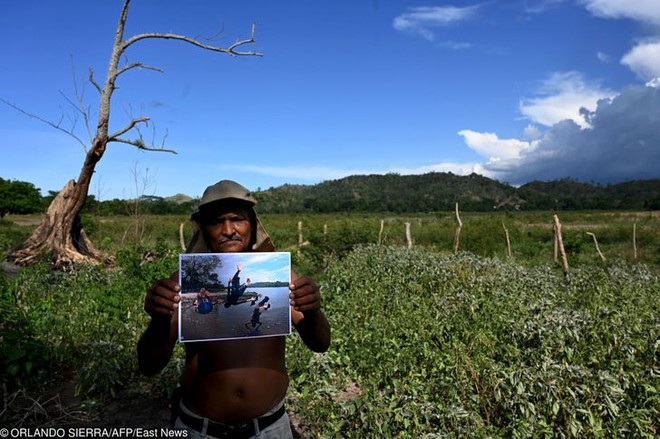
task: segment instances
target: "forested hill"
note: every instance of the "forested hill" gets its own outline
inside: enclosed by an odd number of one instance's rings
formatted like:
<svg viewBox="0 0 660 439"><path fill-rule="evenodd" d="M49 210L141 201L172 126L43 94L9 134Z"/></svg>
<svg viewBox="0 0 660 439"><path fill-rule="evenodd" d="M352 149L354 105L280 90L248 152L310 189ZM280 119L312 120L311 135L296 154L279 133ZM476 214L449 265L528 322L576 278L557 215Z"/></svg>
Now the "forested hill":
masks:
<svg viewBox="0 0 660 439"><path fill-rule="evenodd" d="M588 209L617 210L660 210L660 179L632 181L618 184L602 185L566 179L548 182L531 182L517 188L476 174L460 176L449 173L429 173L421 175L358 175L311 185L284 185L254 192L259 202L258 209L260 213L297 213L376 212L411 213L453 210L457 202L461 211L524 210L581 210ZM172 197L143 196L136 200L115 200L99 201L89 194L83 213L95 215L130 215L138 206L141 213L157 214L181 214L188 215L194 211L200 200L179 194ZM54 191L44 198L32 183L0 179L0 219L6 214L24 214L44 212L54 196Z"/></svg>
<svg viewBox="0 0 660 439"><path fill-rule="evenodd" d="M310 212L324 213L353 211L358 212L379 212L386 211L405 213L452 210L457 201L462 211L517 210L637 209L660 209L660 180L642 180L610 185L601 185L594 183L584 183L568 179L549 182L531 182L518 188L475 174L460 176L449 173L430 173L421 175L400 175L396 174L352 176L308 186L298 185L285 185L255 192L255 196L259 202L259 211L265 213Z"/></svg>

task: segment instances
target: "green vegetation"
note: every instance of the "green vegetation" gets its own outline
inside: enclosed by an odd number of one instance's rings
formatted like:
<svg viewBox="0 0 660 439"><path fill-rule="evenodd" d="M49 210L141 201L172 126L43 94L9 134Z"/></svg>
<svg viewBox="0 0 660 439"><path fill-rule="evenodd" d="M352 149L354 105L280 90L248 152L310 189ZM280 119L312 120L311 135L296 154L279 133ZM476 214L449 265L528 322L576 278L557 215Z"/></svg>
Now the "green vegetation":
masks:
<svg viewBox="0 0 660 439"><path fill-rule="evenodd" d="M449 173L428 173L421 175L358 175L311 185L284 185L254 192L262 213L325 213L344 212L412 214L454 210L455 203L459 203L461 211L472 212L516 211L639 210L660 210L660 180L641 180L609 185L580 182L569 179L546 182L530 182L518 188L476 174L460 176ZM180 194L171 197L141 196L136 199L99 201L89 194L82 214L101 216L148 214L153 215L186 215L193 211L199 200ZM0 179L0 212L20 214L44 211L56 194L51 191L48 196L40 198L38 190L30 183Z"/></svg>
<svg viewBox="0 0 660 439"><path fill-rule="evenodd" d="M31 183L13 180L7 180L0 178L0 218L4 218L7 213L16 214L27 214L40 211L42 207L42 200L39 190Z"/></svg>
<svg viewBox="0 0 660 439"><path fill-rule="evenodd" d="M325 310L333 327L333 344L326 354L313 354L294 336L287 345L287 363L291 374L290 407L303 421L304 437L656 437L659 431L660 394L658 390L660 226L656 212L566 212L560 214L571 272L568 280L553 261L552 212L464 213L460 253L453 255L454 221L452 212L417 215L352 214L348 215L263 214L263 221L280 250L291 251L295 270L315 277L321 283ZM142 309L145 290L158 277L168 276L178 263L180 224L188 219L186 215L102 217L89 214L83 219L93 241L116 257L111 268L84 266L65 272L51 270L45 263L27 267L12 278L0 278L0 388L6 389L5 405L20 390L37 396L70 379L88 404L147 395L168 395L174 390L184 360L181 346L167 369L157 377L144 378L136 370L135 345L148 320ZM38 217L8 216L0 222L0 248L4 253L15 247L33 228ZM34 426L75 421L53 417L46 412L26 418L19 405L2 406L1 425ZM600 260L586 231L594 231L607 261ZM512 257L507 257L502 222L511 234ZM638 259L632 259L632 224L636 225ZM413 248L407 249L403 225L410 222ZM298 221L306 244L298 249Z"/></svg>
<svg viewBox="0 0 660 439"><path fill-rule="evenodd" d="M300 341L291 345L292 400L309 424L313 437L657 437L660 408L658 378L660 279L643 266L631 266L618 262L602 267L589 267L576 271L568 283L561 274L546 267L524 268L517 264L466 254L443 256L423 250L371 246L358 248L328 268L323 286L325 304L333 329L333 349L323 357L307 354Z"/></svg>

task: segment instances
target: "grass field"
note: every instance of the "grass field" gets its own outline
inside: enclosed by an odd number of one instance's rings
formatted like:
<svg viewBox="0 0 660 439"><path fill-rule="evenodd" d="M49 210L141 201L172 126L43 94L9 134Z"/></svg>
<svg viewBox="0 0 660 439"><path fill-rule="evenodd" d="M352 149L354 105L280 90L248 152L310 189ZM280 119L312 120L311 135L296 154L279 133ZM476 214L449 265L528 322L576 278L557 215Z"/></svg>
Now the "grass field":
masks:
<svg viewBox="0 0 660 439"><path fill-rule="evenodd" d="M571 274L567 279L553 258L552 212L532 213L463 214L459 253L454 254L454 213L388 217L377 215L267 215L262 219L279 249L292 252L295 270L315 277L321 284L325 310L333 328L333 343L327 354L311 354L294 335L287 345L287 362L291 377L289 408L300 418L305 438L457 437L656 437L660 431L659 355L660 345L660 217L657 212L579 212L559 213ZM70 378L88 407L122 398L168 394L174 387L184 361L181 347L164 373L148 380L136 373L135 343L148 321L141 308L144 293L153 280L175 270L179 251L179 224L184 223L184 236L190 233L185 217L84 217L89 234L100 248L115 255L114 267L81 267L68 272L56 272L42 264L23 269L16 277L0 281L0 351L3 406L0 418L3 425L42 426L76 421L47 412L27 416L19 405L8 403L18 391L37 395ZM0 220L0 250L5 253L28 236L39 217L10 217ZM510 234L512 257L507 257L502 222ZM595 232L605 262L596 254L593 238L585 232ZM408 249L404 225L409 222L414 245ZM298 222L302 222L302 246L298 254ZM633 225L636 230L637 259L633 258ZM148 263L142 256L149 250L156 258Z"/></svg>

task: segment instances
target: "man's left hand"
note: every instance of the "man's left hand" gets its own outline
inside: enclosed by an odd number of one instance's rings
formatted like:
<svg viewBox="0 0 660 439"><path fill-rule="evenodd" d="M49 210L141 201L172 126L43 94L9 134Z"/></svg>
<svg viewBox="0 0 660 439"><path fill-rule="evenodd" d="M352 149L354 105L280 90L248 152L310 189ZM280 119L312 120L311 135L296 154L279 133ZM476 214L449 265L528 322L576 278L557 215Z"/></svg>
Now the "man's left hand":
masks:
<svg viewBox="0 0 660 439"><path fill-rule="evenodd" d="M300 277L294 280L293 280L289 287L291 291L290 294L290 304L294 309L303 313L309 313L318 311L321 307L321 298L319 286L311 279L307 277Z"/></svg>

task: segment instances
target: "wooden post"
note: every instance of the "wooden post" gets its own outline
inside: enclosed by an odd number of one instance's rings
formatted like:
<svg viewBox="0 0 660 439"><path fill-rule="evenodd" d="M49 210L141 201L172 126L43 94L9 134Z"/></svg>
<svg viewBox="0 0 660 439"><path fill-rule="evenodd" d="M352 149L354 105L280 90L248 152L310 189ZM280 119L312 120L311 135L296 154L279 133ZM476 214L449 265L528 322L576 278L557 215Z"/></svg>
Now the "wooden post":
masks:
<svg viewBox="0 0 660 439"><path fill-rule="evenodd" d="M560 255L561 255L563 269L565 277L569 277L569 268L567 258L563 244L561 232L561 225L558 216L554 214L554 221L556 233L556 240Z"/></svg>
<svg viewBox="0 0 660 439"><path fill-rule="evenodd" d="M633 260L636 260L637 258L637 253L636 234L636 223L634 223L633 226Z"/></svg>
<svg viewBox="0 0 660 439"><path fill-rule="evenodd" d="M588 236L589 235L592 236L596 249L597 253L601 259L602 261L606 261L606 259L600 250L599 247L595 234L591 232L586 232Z"/></svg>
<svg viewBox="0 0 660 439"><path fill-rule="evenodd" d="M507 250L507 256L510 257L511 257L511 248L509 234L508 230L505 225L504 222L505 221L502 221L502 225L504 230L506 240Z"/></svg>
<svg viewBox="0 0 660 439"><path fill-rule="evenodd" d="M302 228L302 221L298 221L298 245L297 249L298 257L300 257L302 245L303 245Z"/></svg>
<svg viewBox="0 0 660 439"><path fill-rule="evenodd" d="M381 244L383 231L384 229L384 220L381 219L380 224L380 228L378 240L378 245L380 246Z"/></svg>
<svg viewBox="0 0 660 439"><path fill-rule="evenodd" d="M462 222L459 215L459 204L455 202L455 216L457 224L456 233L455 231L454 248L454 253L457 253L459 248L460 238L460 234L462 227Z"/></svg>
<svg viewBox="0 0 660 439"><path fill-rule="evenodd" d="M557 264L558 260L558 233L556 225L553 224L553 238L554 254L553 252L554 259L553 259L555 264Z"/></svg>
<svg viewBox="0 0 660 439"><path fill-rule="evenodd" d="M183 231L184 229L184 223L181 223L179 229L179 233L180 245L183 251L184 250L185 252L186 248Z"/></svg>
<svg viewBox="0 0 660 439"><path fill-rule="evenodd" d="M405 224L405 231L406 235L407 245L409 249L412 247L412 239L410 229L410 224L411 223L407 222Z"/></svg>

